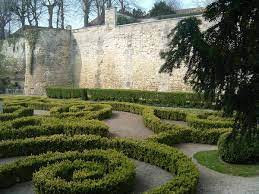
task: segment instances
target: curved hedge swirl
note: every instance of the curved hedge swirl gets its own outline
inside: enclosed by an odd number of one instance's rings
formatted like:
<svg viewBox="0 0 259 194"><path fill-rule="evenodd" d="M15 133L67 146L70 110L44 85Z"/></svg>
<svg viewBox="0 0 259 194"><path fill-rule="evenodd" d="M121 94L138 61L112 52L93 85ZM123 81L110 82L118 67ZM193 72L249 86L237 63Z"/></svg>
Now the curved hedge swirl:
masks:
<svg viewBox="0 0 259 194"><path fill-rule="evenodd" d="M33 114L33 109L20 106L7 106L9 107L4 107L3 109L3 113L0 113L0 122L2 121L6 121L15 119L16 118L28 116L32 116Z"/></svg>
<svg viewBox="0 0 259 194"><path fill-rule="evenodd" d="M98 104L73 99L69 100L61 100L34 97L3 98L7 108L15 106L27 109L50 110L50 116L32 116L19 118L3 122L0 131L0 158L4 158L20 156L27 156L23 159L9 164L0 165L0 188L8 187L19 182L33 180L38 193L131 193L134 184L135 166L126 158L131 158L149 163L165 169L174 175L173 179L164 184L145 193L195 193L199 177L199 172L191 160L178 150L169 146L184 142L192 142L216 144L221 134L229 132L231 128L223 128L231 125L231 119L222 120L217 112L205 111L197 113L188 109L169 109L159 108L137 104L120 102L109 102ZM137 140L114 138L109 138L109 128L100 120L111 117L112 110L124 111L142 115L145 125L157 134L144 141ZM163 119L186 121L189 126L183 126L164 122ZM220 120L220 125L212 125L213 120Z"/></svg>
<svg viewBox="0 0 259 194"><path fill-rule="evenodd" d="M134 163L125 156L124 155L113 150L89 150L91 151L76 152L78 151L62 153L58 152L54 152L38 155L40 156L30 156L26 158L4 166L2 169L0 166L0 174L2 178L0 182L0 187L5 187L13 185L19 180L22 182L32 180L37 193L82 193L130 193L134 185L135 171ZM25 170L26 168L26 173L21 173Z"/></svg>

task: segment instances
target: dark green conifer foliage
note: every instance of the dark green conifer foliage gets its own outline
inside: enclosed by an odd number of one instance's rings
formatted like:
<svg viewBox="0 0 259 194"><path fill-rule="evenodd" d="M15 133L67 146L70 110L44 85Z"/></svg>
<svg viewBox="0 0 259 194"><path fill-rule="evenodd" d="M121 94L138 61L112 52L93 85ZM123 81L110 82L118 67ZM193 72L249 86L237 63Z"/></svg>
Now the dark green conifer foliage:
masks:
<svg viewBox="0 0 259 194"><path fill-rule="evenodd" d="M173 69L178 68L184 63L188 70L185 76L185 81L190 83L196 91L205 94L206 99L214 99L223 109L226 114L235 114L235 126L232 133L226 140L237 144L245 138L251 147L258 149L258 141L259 137L256 122L256 104L258 104L258 96L256 86L258 86L259 52L259 0L218 0L207 6L205 13L203 15L204 19L211 22L212 26L203 32L200 29L201 20L194 17L184 19L178 23L169 36L170 40L167 51L161 53L162 58L165 59L165 64L161 67L160 72L172 73ZM225 159L230 162L238 162L238 158L234 161L230 159ZM259 157L258 150L257 151L258 156L253 153L251 157ZM238 154L238 150L230 149L234 151ZM251 158L246 159L251 161Z"/></svg>

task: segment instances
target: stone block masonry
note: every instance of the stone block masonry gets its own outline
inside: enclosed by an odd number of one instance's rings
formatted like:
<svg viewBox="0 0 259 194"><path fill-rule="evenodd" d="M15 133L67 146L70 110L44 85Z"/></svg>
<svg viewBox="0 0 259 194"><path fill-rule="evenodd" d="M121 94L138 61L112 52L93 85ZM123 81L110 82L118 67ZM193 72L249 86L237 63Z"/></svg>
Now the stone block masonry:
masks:
<svg viewBox="0 0 259 194"><path fill-rule="evenodd" d="M107 88L134 89L158 91L190 91L191 87L184 84L183 78L186 71L185 67L173 71L172 77L167 74L159 74L159 70L164 61L160 57L160 52L165 49L168 42L167 36L170 32L182 18L178 18L159 20L145 20L139 23L129 24L120 26L116 25L116 9L112 8L105 11L105 25L89 27L71 31L67 30L59 30L44 28L39 30L36 41L33 46L27 38L21 38L16 46L22 48L11 49L13 45L4 44L0 53L18 59L20 66L24 68L24 81L25 95L44 95L46 86L77 86L87 88ZM202 29L207 29L209 24L203 21Z"/></svg>

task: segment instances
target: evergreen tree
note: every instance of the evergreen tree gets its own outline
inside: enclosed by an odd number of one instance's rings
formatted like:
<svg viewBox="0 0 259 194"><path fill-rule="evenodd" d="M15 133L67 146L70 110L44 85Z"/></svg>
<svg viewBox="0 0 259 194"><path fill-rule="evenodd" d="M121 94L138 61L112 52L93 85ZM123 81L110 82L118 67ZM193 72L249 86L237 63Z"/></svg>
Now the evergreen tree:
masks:
<svg viewBox="0 0 259 194"><path fill-rule="evenodd" d="M160 2L155 3L153 7L150 11L150 16L153 17L164 15L168 15L176 13L175 12L172 6L169 6L166 2L162 1L158 1Z"/></svg>
<svg viewBox="0 0 259 194"><path fill-rule="evenodd" d="M173 69L180 67L183 61L188 70L185 76L185 81L190 83L196 91L204 94L207 99L214 99L223 108L224 113L228 115L234 113L235 118L235 122L232 133L225 136L219 143L219 149L222 159L229 162L241 163L259 159L259 137L256 119L256 102L258 98L256 91L256 86L258 86L259 52L259 0L218 0L207 6L206 10L203 16L207 21L212 22L214 25L202 33L199 27L202 21L194 17L187 18L178 23L169 36L171 40L167 51L160 53L165 62L160 71L171 73Z"/></svg>

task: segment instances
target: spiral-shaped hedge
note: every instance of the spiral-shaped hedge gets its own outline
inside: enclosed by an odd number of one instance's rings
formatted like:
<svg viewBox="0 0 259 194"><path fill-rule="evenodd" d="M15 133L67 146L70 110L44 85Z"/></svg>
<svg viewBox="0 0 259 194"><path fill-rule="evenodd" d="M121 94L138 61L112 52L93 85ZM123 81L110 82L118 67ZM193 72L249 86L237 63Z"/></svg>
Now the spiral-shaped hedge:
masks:
<svg viewBox="0 0 259 194"><path fill-rule="evenodd" d="M7 107L16 106L50 111L50 116L38 117L19 118L12 121L3 122L5 127L0 129L0 139L5 140L0 142L0 157L4 158L16 156L28 156L23 159L13 163L0 166L0 182L8 181L0 187L4 187L9 186L17 182L21 182L33 179L38 193L87 193L89 188L87 185L99 185L101 189L104 183L99 181L103 181L105 165L101 162L85 160L83 156L78 156L78 158L69 157L70 154L99 153L103 154L112 152L116 155L121 155L116 152L124 154L120 159L127 157L146 162L162 168L172 173L174 177L172 180L161 186L146 192L149 193L195 193L199 174L197 169L190 159L178 150L166 145L172 145L183 142L189 142L210 143L215 144L221 134L231 130L226 128L213 128L207 129L195 127L185 127L173 124L163 122L162 119L170 119L187 121L191 114L186 111L174 109L162 109L138 104L118 102L110 102L98 104L73 99L71 100L56 100L36 97L24 98L19 97L4 99ZM110 117L112 109L115 110L129 112L142 115L145 125L158 134L146 140L142 141L114 138L109 138L108 129L100 120ZM119 172L118 176L122 178L126 172L132 179L125 181L128 183L127 190L112 190L111 188L119 189L118 185L123 185L124 183L112 178L113 182L109 182L110 188L107 184L105 190L93 190L97 193L128 193L132 188L132 182L134 170ZM208 117L204 118L196 115L199 119L206 120L220 119L217 114L204 114ZM24 178L20 175L28 172L28 178ZM126 162L129 169L134 169L131 164ZM12 169L21 165L21 168L16 171ZM72 172L65 173L69 168ZM16 181L9 183L8 179ZM51 162L51 157L56 158ZM113 171L109 171L111 175ZM79 191L75 188L80 188Z"/></svg>

